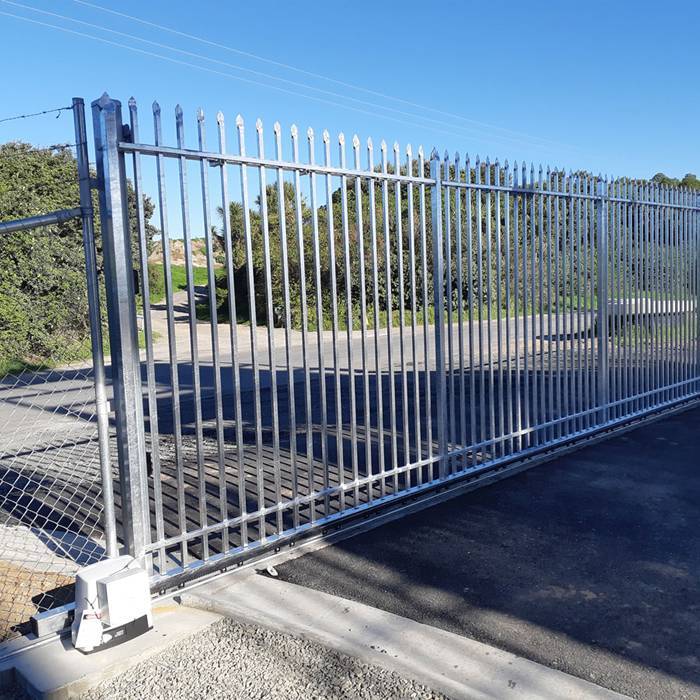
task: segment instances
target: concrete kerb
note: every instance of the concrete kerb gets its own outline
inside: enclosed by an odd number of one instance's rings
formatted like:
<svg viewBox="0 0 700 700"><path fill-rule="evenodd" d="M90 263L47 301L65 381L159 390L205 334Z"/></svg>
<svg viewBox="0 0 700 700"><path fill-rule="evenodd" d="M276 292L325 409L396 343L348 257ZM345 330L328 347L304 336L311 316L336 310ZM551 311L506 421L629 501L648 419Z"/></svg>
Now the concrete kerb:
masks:
<svg viewBox="0 0 700 700"><path fill-rule="evenodd" d="M252 573L248 575L225 577L181 596L183 605L216 612L240 623L260 626L306 639L417 681L456 700L494 700L506 696L519 700L618 700L627 697L591 683L473 640L349 600Z"/></svg>

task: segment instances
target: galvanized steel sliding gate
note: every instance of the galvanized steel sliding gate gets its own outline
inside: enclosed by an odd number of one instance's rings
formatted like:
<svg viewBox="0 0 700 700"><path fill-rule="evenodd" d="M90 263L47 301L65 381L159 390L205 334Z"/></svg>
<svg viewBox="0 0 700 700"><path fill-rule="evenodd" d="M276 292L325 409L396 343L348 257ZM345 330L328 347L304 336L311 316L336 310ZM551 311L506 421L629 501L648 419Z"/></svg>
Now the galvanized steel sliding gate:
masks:
<svg viewBox="0 0 700 700"><path fill-rule="evenodd" d="M108 253L106 276L120 465L119 491L125 545L152 568L155 586L238 560L267 546L279 546L307 532L459 480L489 472L700 395L699 292L700 201L696 193L649 183L451 158L373 145L296 130L285 136L277 123L267 135L256 122L253 156L241 117L228 127L220 113L214 121L216 148L207 145L204 114L197 114L196 147L188 146L182 110L175 111L176 145L165 146L159 106L153 104L154 143L141 139L135 102L129 101L129 126L123 126L120 104L105 96L94 104L102 225ZM136 301L130 258L125 181L134 181L142 271L149 264L142 196L152 183L161 232L165 301L151 304L148 274L139 281L145 350L139 358ZM172 276L171 241L181 238L184 246L185 291L177 291ZM193 240L203 235L207 287L195 288ZM226 146L230 135L237 141L233 153Z"/></svg>

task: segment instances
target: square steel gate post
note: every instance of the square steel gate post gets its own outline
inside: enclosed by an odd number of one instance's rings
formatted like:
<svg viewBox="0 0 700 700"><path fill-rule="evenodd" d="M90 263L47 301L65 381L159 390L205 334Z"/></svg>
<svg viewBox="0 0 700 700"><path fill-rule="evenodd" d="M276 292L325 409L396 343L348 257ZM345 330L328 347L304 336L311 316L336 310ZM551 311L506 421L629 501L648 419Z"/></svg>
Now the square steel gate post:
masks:
<svg viewBox="0 0 700 700"><path fill-rule="evenodd" d="M439 466L439 475L442 479L446 476L448 452L446 438L447 405L444 348L444 318L443 291L445 274L443 257L444 251L442 220L443 213L441 167L439 155L435 149L431 155L430 174L434 182L431 186L432 244L433 254L433 261L435 350L437 405L437 424L439 453L440 457ZM429 366L425 369L429 373Z"/></svg>
<svg viewBox="0 0 700 700"><path fill-rule="evenodd" d="M123 156L119 153L118 144L122 137L121 103L105 94L92 104L100 209L101 231L103 244L106 292L117 439L124 542L127 552L144 563L145 547L150 541L149 508L142 395L130 230L128 220L126 184Z"/></svg>
<svg viewBox="0 0 700 700"><path fill-rule="evenodd" d="M608 345L609 341L608 322L608 209L608 183L599 176L597 183L597 223L596 227L597 239L597 314L596 325L598 338L597 357L597 395L599 410L599 420L602 425L609 421L609 366Z"/></svg>

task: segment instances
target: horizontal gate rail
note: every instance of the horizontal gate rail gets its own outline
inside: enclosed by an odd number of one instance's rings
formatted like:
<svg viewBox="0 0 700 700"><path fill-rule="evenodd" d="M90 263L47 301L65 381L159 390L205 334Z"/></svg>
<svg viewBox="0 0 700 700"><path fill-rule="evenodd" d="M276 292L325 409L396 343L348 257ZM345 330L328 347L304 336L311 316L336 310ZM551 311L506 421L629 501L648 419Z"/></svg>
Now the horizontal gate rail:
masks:
<svg viewBox="0 0 700 700"><path fill-rule="evenodd" d="M82 209L79 207L60 210L41 215L34 216L12 221L0 222L0 234L7 234L20 231L28 230L44 226L58 224L82 216Z"/></svg>

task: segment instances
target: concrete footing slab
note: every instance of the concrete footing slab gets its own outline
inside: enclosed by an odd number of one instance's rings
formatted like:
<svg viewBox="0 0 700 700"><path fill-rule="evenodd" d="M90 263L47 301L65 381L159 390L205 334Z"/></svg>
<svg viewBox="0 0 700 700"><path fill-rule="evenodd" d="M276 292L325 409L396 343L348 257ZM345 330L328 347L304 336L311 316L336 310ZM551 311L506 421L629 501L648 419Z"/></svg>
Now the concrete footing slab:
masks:
<svg viewBox="0 0 700 700"><path fill-rule="evenodd" d="M53 640L17 654L0 664L0 690L3 684L14 684L24 689L28 696L37 700L67 700L78 698L90 688L117 675L127 672L129 668L164 650L177 642L204 629L222 617L214 612L180 605L171 601L158 603L153 610L153 628L148 632L126 642L86 655L74 649L69 638L56 636Z"/></svg>
<svg viewBox="0 0 700 700"><path fill-rule="evenodd" d="M181 601L184 605L225 615L238 622L261 626L315 641L339 652L351 655L366 663L382 667L419 682L456 700L492 700L507 697L516 700L617 700L627 697L586 681L479 642L356 602L261 575L233 573L182 595Z"/></svg>

